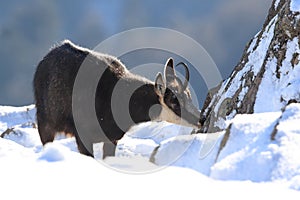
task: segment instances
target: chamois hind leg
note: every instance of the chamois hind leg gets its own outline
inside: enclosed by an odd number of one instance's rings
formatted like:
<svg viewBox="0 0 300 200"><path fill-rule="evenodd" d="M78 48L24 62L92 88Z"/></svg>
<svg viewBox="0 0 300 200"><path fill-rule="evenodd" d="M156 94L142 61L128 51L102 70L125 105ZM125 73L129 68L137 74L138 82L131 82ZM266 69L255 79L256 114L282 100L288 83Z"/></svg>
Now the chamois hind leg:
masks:
<svg viewBox="0 0 300 200"><path fill-rule="evenodd" d="M64 132L68 133L72 133L75 136L78 150L80 153L89 156L94 157L93 152L93 141L88 141L88 142L84 144L82 141L81 137L85 137L83 135L80 137L74 125L72 124L70 124L65 130ZM116 142L105 142L103 146L103 158L107 157L108 156L115 156ZM90 150L90 151L88 150L89 148ZM86 146L87 145L89 146Z"/></svg>
<svg viewBox="0 0 300 200"><path fill-rule="evenodd" d="M53 139L54 141L56 131L52 128L51 127L49 124L45 123L38 122L38 130L42 144L44 145L49 142L53 142Z"/></svg>
<svg viewBox="0 0 300 200"><path fill-rule="evenodd" d="M78 151L82 154L93 157L93 156L92 152L88 151L88 150L83 143L76 130L76 129L72 132L74 135L76 140ZM91 145L92 147L92 144Z"/></svg>

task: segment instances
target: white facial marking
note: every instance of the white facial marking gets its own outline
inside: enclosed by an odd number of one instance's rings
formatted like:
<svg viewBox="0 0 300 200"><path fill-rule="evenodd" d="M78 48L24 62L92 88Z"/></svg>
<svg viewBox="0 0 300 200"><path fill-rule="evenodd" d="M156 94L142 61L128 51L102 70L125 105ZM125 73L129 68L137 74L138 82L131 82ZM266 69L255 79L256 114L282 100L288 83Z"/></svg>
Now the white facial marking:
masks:
<svg viewBox="0 0 300 200"><path fill-rule="evenodd" d="M186 126L196 128L200 128L188 122L175 114L165 103L161 101L161 105L162 109L161 112L157 118L153 119L153 121L165 121L176 124L184 126Z"/></svg>

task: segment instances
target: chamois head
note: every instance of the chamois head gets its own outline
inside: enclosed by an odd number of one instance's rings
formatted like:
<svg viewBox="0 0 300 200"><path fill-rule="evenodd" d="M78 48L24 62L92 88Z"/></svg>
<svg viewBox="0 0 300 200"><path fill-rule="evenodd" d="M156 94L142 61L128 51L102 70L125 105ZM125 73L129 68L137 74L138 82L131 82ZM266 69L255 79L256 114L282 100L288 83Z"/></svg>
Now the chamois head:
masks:
<svg viewBox="0 0 300 200"><path fill-rule="evenodd" d="M190 92L188 88L189 76L189 70L186 64L182 62L178 63L176 66L182 65L185 69L185 79L183 84L176 74L174 67L173 59L169 58L165 65L164 72L164 76L160 73L157 74L155 81L155 92L158 94L160 103L162 108L160 115L155 120L162 120L170 122L187 126L191 126L196 128L200 128L200 111L193 105Z"/></svg>

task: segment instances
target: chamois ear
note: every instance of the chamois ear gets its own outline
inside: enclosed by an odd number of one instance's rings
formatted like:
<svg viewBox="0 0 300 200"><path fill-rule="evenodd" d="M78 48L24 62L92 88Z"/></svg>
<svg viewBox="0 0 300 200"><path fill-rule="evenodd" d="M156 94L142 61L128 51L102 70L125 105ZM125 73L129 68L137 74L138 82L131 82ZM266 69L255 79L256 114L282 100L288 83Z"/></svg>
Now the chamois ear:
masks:
<svg viewBox="0 0 300 200"><path fill-rule="evenodd" d="M156 75L155 84L155 89L157 93L163 96L165 92L166 88L166 85L163 79L163 77L161 73L159 73Z"/></svg>
<svg viewBox="0 0 300 200"><path fill-rule="evenodd" d="M165 65L164 72L165 79L167 83L169 83L175 80L176 75L175 72L173 58L169 58L166 63Z"/></svg>

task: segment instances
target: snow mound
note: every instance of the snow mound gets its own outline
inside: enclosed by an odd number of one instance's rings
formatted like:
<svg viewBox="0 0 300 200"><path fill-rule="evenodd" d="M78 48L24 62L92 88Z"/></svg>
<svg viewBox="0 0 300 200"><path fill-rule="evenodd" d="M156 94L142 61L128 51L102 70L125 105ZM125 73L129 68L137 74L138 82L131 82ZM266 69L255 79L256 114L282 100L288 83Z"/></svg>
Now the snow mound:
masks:
<svg viewBox="0 0 300 200"><path fill-rule="evenodd" d="M163 166L176 166L190 168L200 172L203 174L208 175L210 174L210 167L214 164L217 153L218 147L220 143L220 139L224 132L219 133L211 134L210 135L200 134L190 136L186 135L164 141L156 151L153 157L153 162L158 165Z"/></svg>
<svg viewBox="0 0 300 200"><path fill-rule="evenodd" d="M279 120L277 124L276 128L273 133L273 136L277 145L276 151L278 160L277 161L276 166L272 172L272 179L278 179L291 180L298 176L297 181L291 187L295 188L296 187L300 187L299 183L300 171L300 130L299 126L300 118L300 104L292 104L286 108ZM295 180L291 181L294 182Z"/></svg>
<svg viewBox="0 0 300 200"><path fill-rule="evenodd" d="M134 138L152 139L155 143L159 143L164 140L180 135L190 135L194 128L181 126L178 125L166 122L145 122L131 128L127 133L128 136Z"/></svg>
<svg viewBox="0 0 300 200"><path fill-rule="evenodd" d="M280 112L262 113L247 115L238 115L231 121L230 134L228 141L218 156L217 162L212 166L210 176L216 179L227 180L249 180L258 182L267 181L284 181L288 182L291 188L299 188L300 166L300 129L299 125L300 117L300 104L291 104L286 107L282 114Z"/></svg>
<svg viewBox="0 0 300 200"><path fill-rule="evenodd" d="M49 143L45 145L43 150L41 153L41 154L38 159L40 160L44 160L50 162L54 162L61 161L65 160L65 158L69 152L70 150L64 146L56 143Z"/></svg>
<svg viewBox="0 0 300 200"><path fill-rule="evenodd" d="M167 139L176 137L180 135L190 135L193 129L189 127L180 126L175 124L173 124L166 122L145 122L132 127L126 134L118 143L116 152L117 156L124 156L122 157L131 156L129 157L135 156L139 156L149 158L154 150L154 149L158 147L161 142L167 140Z"/></svg>
<svg viewBox="0 0 300 200"><path fill-rule="evenodd" d="M276 162L275 157L275 152L278 146L273 142L271 140L271 134L276 123L280 115L279 111L274 113L266 113L247 115L249 114L237 115L231 122L229 139L227 141L225 146L220 153L216 162L212 167L211 176L216 179L227 180L240 180L263 181L270 181L270 174L272 171L273 166Z"/></svg>

